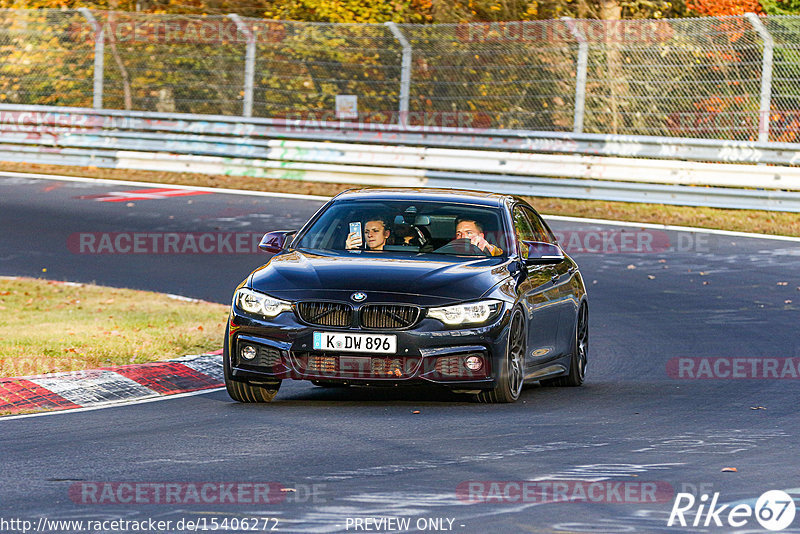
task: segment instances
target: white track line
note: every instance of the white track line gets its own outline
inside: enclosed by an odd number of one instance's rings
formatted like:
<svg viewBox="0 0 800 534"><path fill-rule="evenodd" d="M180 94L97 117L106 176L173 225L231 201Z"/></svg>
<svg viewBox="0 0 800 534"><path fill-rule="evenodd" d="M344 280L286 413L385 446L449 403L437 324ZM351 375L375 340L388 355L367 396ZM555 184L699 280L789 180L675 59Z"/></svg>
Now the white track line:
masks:
<svg viewBox="0 0 800 534"><path fill-rule="evenodd" d="M546 219L572 222L589 223L618 226L634 227L700 233L704 233L728 236L796 242L800 242L800 237L773 235L713 229L659 224L651 223L641 223L625 221L617 221L601 219L585 218L542 214Z"/></svg>
<svg viewBox="0 0 800 534"><path fill-rule="evenodd" d="M274 197L307 200L328 201L330 197L310 195L242 190L172 184L156 182L143 182L124 180L103 179L82 177L53 175L0 171L0 177L42 179L49 180L118 185L124 185L153 188L155 186L160 186L168 188L216 193L268 197Z"/></svg>
<svg viewBox="0 0 800 534"><path fill-rule="evenodd" d="M155 185L162 185L169 188L225 194L294 199L321 201L328 201L332 197L274 192L268 192L168 184L160 184L156 182L143 182L123 180L101 179L94 178L0 171L0 177L11 177L104 184L117 184L151 188ZM638 227L684 232L704 233L727 236L795 242L800 242L800 237L774 235L732 231L684 226L668 225L576 217L542 214L549 220L554 220L592 224L590 223L615 226Z"/></svg>

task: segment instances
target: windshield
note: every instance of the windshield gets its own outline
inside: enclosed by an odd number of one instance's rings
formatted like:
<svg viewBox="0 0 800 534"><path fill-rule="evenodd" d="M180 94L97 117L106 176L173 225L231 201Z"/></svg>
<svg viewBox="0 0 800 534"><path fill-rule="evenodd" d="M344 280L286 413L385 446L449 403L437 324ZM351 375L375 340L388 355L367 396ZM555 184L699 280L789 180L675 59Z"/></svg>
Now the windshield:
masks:
<svg viewBox="0 0 800 534"><path fill-rule="evenodd" d="M446 254L456 256L505 256L510 249L501 216L502 212L499 208L449 202L385 200L343 200L333 202L292 246L301 249L347 251L355 254L370 253Z"/></svg>

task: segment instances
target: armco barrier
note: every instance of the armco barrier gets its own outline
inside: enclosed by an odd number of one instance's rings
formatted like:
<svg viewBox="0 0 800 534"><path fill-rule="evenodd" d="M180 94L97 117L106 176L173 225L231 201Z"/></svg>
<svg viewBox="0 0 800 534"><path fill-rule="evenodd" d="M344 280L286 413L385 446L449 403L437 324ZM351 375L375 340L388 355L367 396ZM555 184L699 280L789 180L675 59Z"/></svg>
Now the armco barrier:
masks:
<svg viewBox="0 0 800 534"><path fill-rule="evenodd" d="M473 188L529 195L792 211L800 211L800 144L787 144L645 137L627 137L506 130L489 130L263 119L220 116L199 116L0 104L0 160L131 169L237 175L345 183Z"/></svg>

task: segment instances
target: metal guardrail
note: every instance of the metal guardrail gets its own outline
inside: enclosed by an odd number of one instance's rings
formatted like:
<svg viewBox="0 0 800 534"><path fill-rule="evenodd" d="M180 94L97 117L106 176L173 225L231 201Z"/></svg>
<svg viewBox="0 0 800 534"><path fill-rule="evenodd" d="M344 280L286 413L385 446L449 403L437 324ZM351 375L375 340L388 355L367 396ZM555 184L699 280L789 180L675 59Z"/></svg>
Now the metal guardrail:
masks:
<svg viewBox="0 0 800 534"><path fill-rule="evenodd" d="M134 169L238 175L345 183L473 188L529 195L722 207L800 211L800 144L746 142L501 130L490 130L255 119L225 116L203 116L1 104L0 109L0 160Z"/></svg>
<svg viewBox="0 0 800 534"><path fill-rule="evenodd" d="M14 131L54 133L77 131L107 135L108 131L141 133L154 132L201 135L238 136L247 138L286 139L351 142L375 144L524 151L542 153L561 153L735 163L762 163L784 165L800 165L800 143L785 143L641 136L624 136L604 134L579 134L540 131L408 126L329 121L246 118L223 115L197 115L58 107L0 104L0 126L4 133Z"/></svg>

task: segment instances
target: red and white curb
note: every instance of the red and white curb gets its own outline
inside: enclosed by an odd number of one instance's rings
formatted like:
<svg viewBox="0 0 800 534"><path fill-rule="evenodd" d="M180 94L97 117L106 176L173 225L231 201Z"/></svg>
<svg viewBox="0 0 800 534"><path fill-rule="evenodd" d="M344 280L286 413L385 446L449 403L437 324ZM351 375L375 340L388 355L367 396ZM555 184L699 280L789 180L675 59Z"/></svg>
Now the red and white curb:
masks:
<svg viewBox="0 0 800 534"><path fill-rule="evenodd" d="M15 413L24 411L61 410L77 408L96 407L117 403L141 400L220 387L224 385L221 352L186 356L177 359L165 361L23 377L0 378L0 411Z"/></svg>

